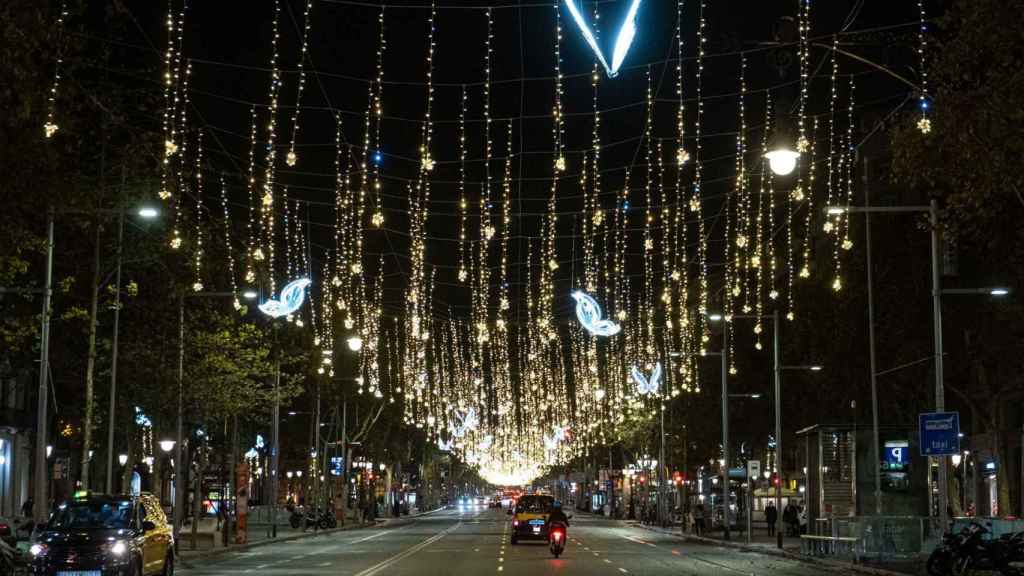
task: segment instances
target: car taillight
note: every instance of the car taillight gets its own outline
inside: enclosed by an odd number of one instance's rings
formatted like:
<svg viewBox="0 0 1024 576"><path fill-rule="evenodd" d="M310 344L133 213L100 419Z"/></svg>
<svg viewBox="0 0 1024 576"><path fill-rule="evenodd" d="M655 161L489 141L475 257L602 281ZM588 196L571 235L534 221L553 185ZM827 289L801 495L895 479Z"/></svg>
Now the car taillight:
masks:
<svg viewBox="0 0 1024 576"><path fill-rule="evenodd" d="M11 533L11 529L9 525L4 523L0 523L0 534L3 534L8 535Z"/></svg>
<svg viewBox="0 0 1024 576"><path fill-rule="evenodd" d="M555 531L553 534L553 538L557 541L561 540L562 536L562 533L558 531Z"/></svg>
<svg viewBox="0 0 1024 576"><path fill-rule="evenodd" d="M517 520L513 520L513 526L516 527L519 525L519 521Z"/></svg>

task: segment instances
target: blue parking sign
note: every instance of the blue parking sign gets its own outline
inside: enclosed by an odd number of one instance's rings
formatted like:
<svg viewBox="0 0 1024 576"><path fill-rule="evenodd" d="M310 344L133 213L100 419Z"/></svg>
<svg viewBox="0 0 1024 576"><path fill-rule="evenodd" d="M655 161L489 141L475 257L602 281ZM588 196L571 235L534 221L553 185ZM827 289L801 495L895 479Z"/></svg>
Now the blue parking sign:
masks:
<svg viewBox="0 0 1024 576"><path fill-rule="evenodd" d="M922 413L919 417L920 450L923 456L945 456L959 453L959 412L938 412L936 413Z"/></svg>

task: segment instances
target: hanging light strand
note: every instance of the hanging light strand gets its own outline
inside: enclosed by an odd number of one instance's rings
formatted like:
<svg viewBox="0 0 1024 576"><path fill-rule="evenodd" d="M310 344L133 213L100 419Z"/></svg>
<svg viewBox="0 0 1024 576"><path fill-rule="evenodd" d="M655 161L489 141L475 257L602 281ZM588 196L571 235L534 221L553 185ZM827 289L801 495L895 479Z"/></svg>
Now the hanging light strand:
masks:
<svg viewBox="0 0 1024 576"><path fill-rule="evenodd" d="M696 107L695 136L696 142L694 163L695 167L693 194L689 208L698 216L698 251L699 297L698 309L699 315L697 330L700 340L700 349L703 350L709 338L709 334L706 319L708 308L709 291L707 253L708 249L702 207L702 183L703 174L702 151L702 134L704 107L703 94L703 80L707 38L705 10L706 2L701 0L699 6L699 19L697 35L696 80Z"/></svg>
<svg viewBox="0 0 1024 576"><path fill-rule="evenodd" d="M68 14L66 0L61 0L60 9L54 26L56 30L56 53L53 80L47 98L47 110L46 121L43 127L46 139L51 139L60 127L55 123L56 109L56 102L62 78L62 71L64 52L64 38L65 24Z"/></svg>
<svg viewBox="0 0 1024 576"><path fill-rule="evenodd" d="M276 292L275 272L274 223L274 192L276 172L276 157L277 117L279 105L279 96L282 83L280 71L278 67L279 57L280 17L281 8L279 0L274 0L272 26L271 51L271 79L269 91L269 119L267 129L266 158L266 165L263 185L262 208L262 222L268 261L267 270L271 294Z"/></svg>
<svg viewBox="0 0 1024 576"><path fill-rule="evenodd" d="M295 149L297 136L299 129L299 121L302 98L306 82L306 73L305 64L308 57L308 39L312 24L311 15L314 0L307 0L304 10L303 19L304 23L302 35L300 54L297 65L298 73L298 80L295 104L291 119L292 127L289 150L286 156L286 164L291 167L295 166L297 162L297 155Z"/></svg>
<svg viewBox="0 0 1024 576"><path fill-rule="evenodd" d="M236 265L231 238L231 224L230 215L228 207L228 198L227 185L223 174L220 179L221 189L221 201L223 212L223 220L224 242L226 252L228 257L230 282L233 296L233 306L238 312L243 308L238 297L238 286L236 274Z"/></svg>
<svg viewBox="0 0 1024 576"><path fill-rule="evenodd" d="M925 0L918 0L919 25L918 34L918 49L920 76L920 91L918 96L920 117L917 123L918 130L923 134L929 134L932 128L929 116L930 97L928 81L927 54L928 43L927 38L927 27L925 5Z"/></svg>
<svg viewBox="0 0 1024 576"><path fill-rule="evenodd" d="M174 204L175 212L175 218L171 236L170 247L175 250L179 249L182 245L181 224L183 208L184 192L187 188L186 175L189 169L187 157L188 147L187 129L188 123L188 112L190 101L190 92L189 88L192 69L192 62L187 62L184 68L184 78L181 89L181 98L182 102L178 122L178 128L181 135L181 142L176 177L176 182L178 190L178 195Z"/></svg>
<svg viewBox="0 0 1024 576"><path fill-rule="evenodd" d="M375 202L374 212L371 218L371 223L378 228L382 227L385 219L384 215L381 175L383 160L381 133L381 124L383 116L384 62L384 57L387 46L385 31L385 21L384 12L386 6L382 5L378 18L379 36L378 40L377 59L376 88L374 95L374 123L375 127L372 186Z"/></svg>
<svg viewBox="0 0 1024 576"><path fill-rule="evenodd" d="M248 174L246 180L248 213L246 255L246 265L245 280L247 284L253 284L256 280L256 263L262 261L264 252L260 245L261 237L257 234L256 225L256 155L258 115L255 104L251 109L250 143L249 152Z"/></svg>
<svg viewBox="0 0 1024 576"><path fill-rule="evenodd" d="M204 288L202 280L202 263L204 251L203 242L203 229L202 220L203 206L202 202L203 196L203 131L199 130L197 134L197 147L195 165L195 212L194 216L195 220L193 247L194 284L192 289L196 292L201 292Z"/></svg>
<svg viewBox="0 0 1024 576"><path fill-rule="evenodd" d="M466 131L467 91L464 84L461 89L461 103L459 119L459 154L460 158L459 195L459 261L458 280L463 283L467 281L469 273L467 266L467 235L468 203L466 193L466 168L467 152Z"/></svg>

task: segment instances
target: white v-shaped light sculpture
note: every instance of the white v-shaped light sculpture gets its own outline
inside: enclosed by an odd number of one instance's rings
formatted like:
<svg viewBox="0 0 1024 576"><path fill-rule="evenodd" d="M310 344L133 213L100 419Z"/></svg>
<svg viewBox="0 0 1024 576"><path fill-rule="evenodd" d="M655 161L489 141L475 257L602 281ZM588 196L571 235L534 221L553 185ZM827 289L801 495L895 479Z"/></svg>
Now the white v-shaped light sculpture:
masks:
<svg viewBox="0 0 1024 576"><path fill-rule="evenodd" d="M636 34L636 16L641 0L632 0L623 22L619 30L613 49L610 66L598 44L595 36L579 9L576 0L565 0L566 5L587 42L594 52L610 78L616 76Z"/></svg>

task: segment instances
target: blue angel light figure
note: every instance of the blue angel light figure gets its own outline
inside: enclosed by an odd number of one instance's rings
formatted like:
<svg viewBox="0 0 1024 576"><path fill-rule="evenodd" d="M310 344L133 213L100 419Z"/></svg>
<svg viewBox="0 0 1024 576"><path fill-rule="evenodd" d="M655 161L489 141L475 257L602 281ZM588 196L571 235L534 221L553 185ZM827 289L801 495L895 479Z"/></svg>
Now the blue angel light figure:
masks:
<svg viewBox="0 0 1024 576"><path fill-rule="evenodd" d="M621 326L610 320L601 318L602 314L601 308L598 304L592 297L581 291L576 291L571 294L577 303L576 310L577 317L582 325L586 329L591 333L598 336L612 336L618 334L621 330Z"/></svg>
<svg viewBox="0 0 1024 576"><path fill-rule="evenodd" d="M311 280L305 278L301 278L288 283L281 291L279 300L268 300L258 306L263 313L275 318L290 315L300 308L304 301L305 297L305 288L311 284Z"/></svg>
<svg viewBox="0 0 1024 576"><path fill-rule="evenodd" d="M596 37L587 23L575 0L565 0L565 4L587 42L606 71L607 75L611 78L616 76L636 35L636 16L641 0L632 0L630 7L616 37L612 55L611 63L609 64L597 42Z"/></svg>
<svg viewBox="0 0 1024 576"><path fill-rule="evenodd" d="M659 390L662 377L662 368L660 362L657 362L649 378L645 376L635 365L631 370L632 379L636 382L638 391L641 394L647 395L656 394Z"/></svg>

